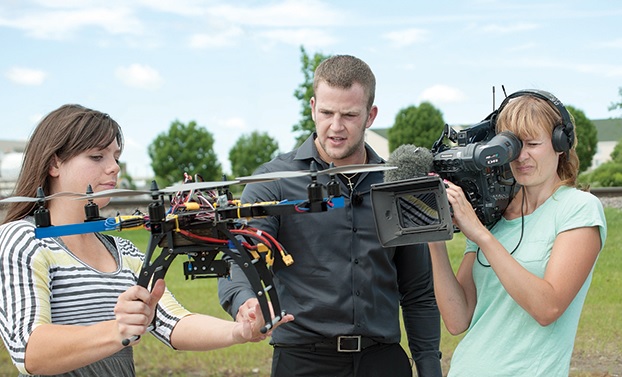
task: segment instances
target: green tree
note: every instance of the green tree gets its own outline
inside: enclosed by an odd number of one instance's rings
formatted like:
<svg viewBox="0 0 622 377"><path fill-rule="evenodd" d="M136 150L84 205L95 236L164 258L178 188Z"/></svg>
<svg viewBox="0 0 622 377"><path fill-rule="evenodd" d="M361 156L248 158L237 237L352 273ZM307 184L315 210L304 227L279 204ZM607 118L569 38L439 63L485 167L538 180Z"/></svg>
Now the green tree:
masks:
<svg viewBox="0 0 622 377"><path fill-rule="evenodd" d="M622 110L622 99L619 101L621 102L614 102L609 106L609 110L612 111L618 109ZM619 88L619 93L620 97L622 97L622 87Z"/></svg>
<svg viewBox="0 0 622 377"><path fill-rule="evenodd" d="M610 156L613 162L619 163L622 164L622 139L618 141L618 142L615 146Z"/></svg>
<svg viewBox="0 0 622 377"><path fill-rule="evenodd" d="M598 140L597 135L597 130L593 122L588 119L583 111L571 106L566 106L566 108L573 118L574 118L575 130L578 141L576 149L579 160L580 161L579 172L584 172L591 166L593 158L596 152Z"/></svg>
<svg viewBox="0 0 622 377"><path fill-rule="evenodd" d="M234 177L247 176L251 175L257 167L275 157L279 147L277 142L266 133L260 133L255 131L248 135L244 135L239 138L229 153L229 158L231 165L232 172Z"/></svg>
<svg viewBox="0 0 622 377"><path fill-rule="evenodd" d="M309 56L303 46L301 46L301 55L302 71L304 80L294 92L294 96L301 101L301 118L299 122L292 127L293 132L297 134L296 139L296 146L300 146L315 129L315 124L312 118L310 103L313 93L313 82L315 70L319 64L330 56L318 53L314 53L313 57Z"/></svg>
<svg viewBox="0 0 622 377"><path fill-rule="evenodd" d="M611 161L602 164L592 172L588 175L587 179L591 185L598 187L598 186L605 187L622 187L622 163Z"/></svg>
<svg viewBox="0 0 622 377"><path fill-rule="evenodd" d="M445 124L441 111L437 109L429 102L422 102L418 107L413 105L399 111L395 118L395 122L388 132L389 149L391 152L401 145L406 144L412 144L430 149L435 141L438 139L442 132Z"/></svg>
<svg viewBox="0 0 622 377"><path fill-rule="evenodd" d="M213 149L214 141L213 135L205 128L197 126L196 121L191 121L186 125L176 120L171 125L168 131L158 135L148 148L148 152L152 161L151 165L156 177L159 186L164 187L182 180L185 172L191 175L199 174L207 181L222 179L222 168Z"/></svg>

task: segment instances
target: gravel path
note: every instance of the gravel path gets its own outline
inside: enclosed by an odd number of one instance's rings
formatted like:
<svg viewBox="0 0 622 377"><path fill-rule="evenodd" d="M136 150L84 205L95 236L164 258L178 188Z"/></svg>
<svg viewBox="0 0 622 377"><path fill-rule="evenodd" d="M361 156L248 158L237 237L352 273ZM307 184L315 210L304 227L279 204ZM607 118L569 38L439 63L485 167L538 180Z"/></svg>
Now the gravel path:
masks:
<svg viewBox="0 0 622 377"><path fill-rule="evenodd" d="M600 199L604 207L611 207L622 210L622 197L601 197Z"/></svg>

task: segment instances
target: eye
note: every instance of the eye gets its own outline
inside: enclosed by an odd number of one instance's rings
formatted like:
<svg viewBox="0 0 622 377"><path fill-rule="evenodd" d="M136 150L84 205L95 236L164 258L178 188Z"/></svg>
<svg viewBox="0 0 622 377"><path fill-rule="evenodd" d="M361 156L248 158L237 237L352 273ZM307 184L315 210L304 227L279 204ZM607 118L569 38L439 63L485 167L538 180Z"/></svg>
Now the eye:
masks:
<svg viewBox="0 0 622 377"><path fill-rule="evenodd" d="M104 157L101 155L91 155L90 158L95 161L99 161Z"/></svg>

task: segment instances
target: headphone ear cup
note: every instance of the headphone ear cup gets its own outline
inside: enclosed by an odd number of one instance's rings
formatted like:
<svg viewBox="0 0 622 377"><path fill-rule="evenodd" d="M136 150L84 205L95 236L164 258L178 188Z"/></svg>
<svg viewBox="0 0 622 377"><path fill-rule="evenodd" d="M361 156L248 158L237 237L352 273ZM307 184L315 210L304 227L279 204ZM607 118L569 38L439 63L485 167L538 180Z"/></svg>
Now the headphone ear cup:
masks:
<svg viewBox="0 0 622 377"><path fill-rule="evenodd" d="M562 125L559 125L554 128L552 136L552 143L553 147L556 152L568 152L571 148L574 142L574 131L572 126L570 127Z"/></svg>

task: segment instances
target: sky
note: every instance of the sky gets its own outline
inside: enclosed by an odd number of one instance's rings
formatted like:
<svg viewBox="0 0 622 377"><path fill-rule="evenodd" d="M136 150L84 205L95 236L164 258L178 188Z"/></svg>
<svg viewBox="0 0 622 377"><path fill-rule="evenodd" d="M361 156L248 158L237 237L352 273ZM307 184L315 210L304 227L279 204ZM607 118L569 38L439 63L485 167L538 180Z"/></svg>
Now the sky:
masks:
<svg viewBox="0 0 622 377"><path fill-rule="evenodd" d="M564 103L582 110L589 119L620 117L620 111L609 111L610 104L621 101L622 73L622 1L530 0L399 1L289 0L0 0L0 140L26 140L42 116L67 103L76 103L110 114L123 128L126 146L121 158L134 178L152 177L147 147L159 134L167 132L172 122L195 122L214 136L216 153L225 171L229 170L228 152L239 138L254 131L265 132L278 142L281 153L294 148L293 126L301 119L301 104L293 94L302 81L301 46L310 54L350 54L367 61L377 77L376 104L380 110L372 128L389 128L400 110L427 100L442 112L444 120L451 125L476 124L503 101L502 84L508 94L531 87L552 92Z"/></svg>

